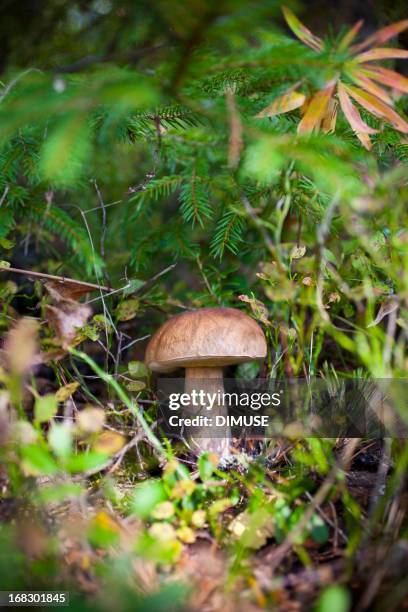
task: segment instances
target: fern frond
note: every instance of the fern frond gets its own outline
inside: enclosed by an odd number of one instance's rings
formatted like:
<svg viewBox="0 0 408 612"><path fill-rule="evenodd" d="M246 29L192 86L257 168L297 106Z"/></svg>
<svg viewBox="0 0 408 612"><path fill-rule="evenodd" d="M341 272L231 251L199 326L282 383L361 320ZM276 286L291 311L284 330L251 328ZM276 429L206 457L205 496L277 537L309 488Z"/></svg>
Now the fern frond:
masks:
<svg viewBox="0 0 408 612"><path fill-rule="evenodd" d="M204 225L204 219L212 218L212 209L209 200L208 187L197 174L194 169L189 180L182 185L179 198L181 203L180 211L185 222L191 223L194 226L197 222L202 228Z"/></svg>
<svg viewBox="0 0 408 612"><path fill-rule="evenodd" d="M239 247L242 240L242 235L245 228L245 221L242 216L241 216L231 209L226 209L217 224L215 232L210 244L210 254L215 258L222 259L226 249L227 250L234 254L238 253Z"/></svg>
<svg viewBox="0 0 408 612"><path fill-rule="evenodd" d="M166 107L157 108L147 112L140 112L132 116L127 123L127 136L132 140L142 137L152 136L157 134L158 127L166 129L186 130L190 127L195 127L201 124L202 120L198 114L187 108L179 106L168 106Z"/></svg>
<svg viewBox="0 0 408 612"><path fill-rule="evenodd" d="M184 179L180 176L174 175L169 176L165 176L152 180L140 191L130 198L130 202L137 202L137 211L139 212L146 200L151 200L155 202L168 197L180 186Z"/></svg>
<svg viewBox="0 0 408 612"><path fill-rule="evenodd" d="M93 273L95 265L99 272L102 268L103 264L98 254L93 251L86 232L82 226L77 223L74 219L64 211L58 207L41 202L32 202L26 213L26 218L36 222L40 226L42 225L52 233L60 238L79 258L86 266L87 274Z"/></svg>

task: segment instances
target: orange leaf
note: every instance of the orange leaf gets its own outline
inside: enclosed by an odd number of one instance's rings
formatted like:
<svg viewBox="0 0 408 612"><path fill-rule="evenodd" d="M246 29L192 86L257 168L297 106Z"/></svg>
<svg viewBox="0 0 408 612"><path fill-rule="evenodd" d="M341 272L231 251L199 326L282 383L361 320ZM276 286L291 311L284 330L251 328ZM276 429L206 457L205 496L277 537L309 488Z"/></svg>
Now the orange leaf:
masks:
<svg viewBox="0 0 408 612"><path fill-rule="evenodd" d="M323 132L328 133L332 133L335 131L337 118L337 108L338 104L336 100L332 98L329 101L327 108L326 113L322 121L322 128Z"/></svg>
<svg viewBox="0 0 408 612"><path fill-rule="evenodd" d="M283 5L282 9L285 19L288 25L292 31L302 42L316 51L321 51L323 47L323 43L321 39L313 34L308 28L306 28L288 7L284 6Z"/></svg>
<svg viewBox="0 0 408 612"><path fill-rule="evenodd" d="M350 75L354 82L360 86L366 91L372 94L391 106L393 106L393 101L388 92L365 76L360 70L355 72L350 74Z"/></svg>
<svg viewBox="0 0 408 612"><path fill-rule="evenodd" d="M350 125L355 132L359 132L369 134L374 134L379 131L373 128L372 128L365 123L362 119L357 109L353 104L346 90L346 88L343 84L339 83L338 86L338 93L339 97L340 105L345 116Z"/></svg>
<svg viewBox="0 0 408 612"><path fill-rule="evenodd" d="M326 86L315 94L311 100L306 112L298 126L298 133L308 133L319 127L326 113L330 99L334 90L335 82L334 80L329 82Z"/></svg>
<svg viewBox="0 0 408 612"><path fill-rule="evenodd" d="M338 85L338 94L341 108L346 118L356 135L362 143L365 148L369 150L371 149L371 142L368 134L373 134L378 131L369 126L362 120L360 115L347 93L345 88L340 82Z"/></svg>
<svg viewBox="0 0 408 612"><path fill-rule="evenodd" d="M294 91L292 91L277 98L270 104L256 115L256 118L272 117L273 116L291 111L302 106L306 98L304 94Z"/></svg>
<svg viewBox="0 0 408 612"><path fill-rule="evenodd" d="M351 86L344 86L347 92L353 98L367 110L374 115L387 120L397 130L404 133L408 133L408 123L391 108L383 102L371 94L359 88Z"/></svg>
<svg viewBox="0 0 408 612"><path fill-rule="evenodd" d="M408 50L393 48L375 48L358 55L353 60L358 63L362 63L368 61L375 61L383 59L404 59L408 58Z"/></svg>
<svg viewBox="0 0 408 612"><path fill-rule="evenodd" d="M372 146L372 144L369 135L365 133L359 132L355 132L356 136L367 150L371 150Z"/></svg>
<svg viewBox="0 0 408 612"><path fill-rule="evenodd" d="M382 44L386 42L404 30L408 28L408 18L380 29L372 34L362 42L352 48L352 52L357 52L361 50L365 49L373 45Z"/></svg>
<svg viewBox="0 0 408 612"><path fill-rule="evenodd" d="M408 78L392 70L387 69L379 66L369 66L365 67L365 66L359 71L374 80L405 93L408 93Z"/></svg>
<svg viewBox="0 0 408 612"><path fill-rule="evenodd" d="M363 20L359 20L356 24L346 32L344 36L341 40L338 46L338 51L342 51L348 48L350 44L358 33L364 23Z"/></svg>

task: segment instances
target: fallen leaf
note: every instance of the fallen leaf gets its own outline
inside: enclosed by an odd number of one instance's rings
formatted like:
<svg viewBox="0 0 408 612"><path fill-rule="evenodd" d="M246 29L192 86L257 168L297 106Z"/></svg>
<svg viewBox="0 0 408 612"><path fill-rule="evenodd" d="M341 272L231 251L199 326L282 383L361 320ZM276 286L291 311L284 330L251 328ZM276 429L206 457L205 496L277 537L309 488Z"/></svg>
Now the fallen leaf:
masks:
<svg viewBox="0 0 408 612"><path fill-rule="evenodd" d="M375 318L367 327L368 328L373 327L377 325L382 321L384 317L390 314L395 311L398 307L398 301L394 299L389 299L391 300L384 301L381 305L379 310Z"/></svg>
<svg viewBox="0 0 408 612"><path fill-rule="evenodd" d="M307 247L298 245L293 247L290 253L290 259L298 259L302 258L305 254L306 252L306 248Z"/></svg>
<svg viewBox="0 0 408 612"><path fill-rule="evenodd" d="M58 389L55 395L57 402L63 402L67 400L68 398L72 396L79 387L80 386L78 382L72 382Z"/></svg>
<svg viewBox="0 0 408 612"><path fill-rule="evenodd" d="M109 456L113 455L117 453L122 449L125 444L125 437L121 434L117 432L111 431L105 431L99 435L97 439L93 445L93 450L99 453L102 453Z"/></svg>
<svg viewBox="0 0 408 612"><path fill-rule="evenodd" d="M189 527L188 526L184 526L177 529L176 534L180 541L181 541L186 544L193 544L196 540L196 535L194 531Z"/></svg>
<svg viewBox="0 0 408 612"><path fill-rule="evenodd" d="M153 518L160 520L168 519L175 515L175 509L174 504L170 501L164 501L155 506L156 507L152 510L151 514Z"/></svg>
<svg viewBox="0 0 408 612"><path fill-rule="evenodd" d="M61 300L58 306L47 305L46 309L48 321L55 332L58 339L64 348L68 348L77 335L80 328L84 326L92 313L91 309L88 305L83 305L73 301Z"/></svg>
<svg viewBox="0 0 408 612"><path fill-rule="evenodd" d="M56 414L58 407L58 403L55 394L46 394L46 395L37 397L35 401L35 409L34 407L35 420L37 423L41 423L49 421Z"/></svg>
<svg viewBox="0 0 408 612"><path fill-rule="evenodd" d="M264 508L260 508L251 514L247 509L232 520L229 526L229 530L240 542L245 548L257 549L265 545L268 539L273 536L274 532L273 518L270 512Z"/></svg>
<svg viewBox="0 0 408 612"><path fill-rule="evenodd" d="M34 364L38 353L37 337L38 325L34 319L23 317L11 328L6 337L4 345L4 351L8 367L11 372L21 375L29 371Z"/></svg>
<svg viewBox="0 0 408 612"><path fill-rule="evenodd" d="M150 534L156 539L160 541L168 541L176 539L176 532L174 528L171 524L167 523L158 523L153 524L148 530Z"/></svg>
<svg viewBox="0 0 408 612"><path fill-rule="evenodd" d="M140 303L138 299L129 299L120 303L116 309L116 313L118 321L125 321L132 320L136 315L140 307Z"/></svg>
<svg viewBox="0 0 408 612"><path fill-rule="evenodd" d="M98 407L89 406L78 412L76 418L76 422L80 430L85 433L96 433L102 430L103 426L105 422L105 411Z"/></svg>

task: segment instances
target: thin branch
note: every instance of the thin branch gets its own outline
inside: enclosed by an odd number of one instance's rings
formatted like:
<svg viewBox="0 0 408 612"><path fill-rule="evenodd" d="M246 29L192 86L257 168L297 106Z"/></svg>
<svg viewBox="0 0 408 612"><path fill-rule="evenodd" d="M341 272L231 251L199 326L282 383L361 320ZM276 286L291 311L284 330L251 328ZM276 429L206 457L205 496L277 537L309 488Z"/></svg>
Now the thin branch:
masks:
<svg viewBox="0 0 408 612"><path fill-rule="evenodd" d="M0 272L10 272L24 275L28 277L28 278L32 277L38 279L46 281L53 281L58 282L64 284L74 283L76 285L82 286L84 289L87 288L91 291L96 291L96 290L109 292L114 291L112 288L104 286L97 284L89 283L82 281L61 276L54 275L43 273L22 269L11 267L0 267Z"/></svg>

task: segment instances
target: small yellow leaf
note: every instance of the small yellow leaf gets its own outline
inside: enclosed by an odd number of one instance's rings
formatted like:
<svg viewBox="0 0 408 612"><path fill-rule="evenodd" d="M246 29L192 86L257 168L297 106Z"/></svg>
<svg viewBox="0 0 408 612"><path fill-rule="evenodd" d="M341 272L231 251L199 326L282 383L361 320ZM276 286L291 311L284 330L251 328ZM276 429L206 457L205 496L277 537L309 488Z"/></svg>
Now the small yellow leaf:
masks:
<svg viewBox="0 0 408 612"><path fill-rule="evenodd" d="M192 480L184 479L176 482L173 488L172 487L171 497L175 499L182 499L191 495L197 486Z"/></svg>
<svg viewBox="0 0 408 612"><path fill-rule="evenodd" d="M138 381L133 381L127 384L126 387L130 392L135 392L133 393L139 392L146 388L146 384L145 382L136 380Z"/></svg>
<svg viewBox="0 0 408 612"><path fill-rule="evenodd" d="M105 413L103 409L97 407L89 406L77 413L76 420L79 428L82 432L87 433L96 433L102 430L103 426L105 422Z"/></svg>
<svg viewBox="0 0 408 612"><path fill-rule="evenodd" d="M162 520L168 519L175 515L175 508L173 503L169 501L163 501L156 506L152 511L151 514L155 519Z"/></svg>
<svg viewBox="0 0 408 612"><path fill-rule="evenodd" d="M93 448L95 451L103 453L109 455L113 455L120 451L123 447L125 443L125 439L124 436L116 432L110 431L105 431L99 435L97 441L94 443Z"/></svg>
<svg viewBox="0 0 408 612"><path fill-rule="evenodd" d="M291 111L300 107L304 104L306 97L304 94L295 91L291 91L273 100L271 104L270 104L256 115L255 118L273 117L273 116Z"/></svg>
<svg viewBox="0 0 408 612"><path fill-rule="evenodd" d="M306 248L305 246L295 245L292 249L290 255L290 259L298 259L302 258L305 254L306 252Z"/></svg>
<svg viewBox="0 0 408 612"><path fill-rule="evenodd" d="M74 393L79 387L80 386L78 382L72 382L58 389L55 395L57 401L59 402L63 402L65 401L74 394Z"/></svg>
<svg viewBox="0 0 408 612"><path fill-rule="evenodd" d="M176 532L174 528L171 524L167 523L154 523L148 530L151 536L158 540L162 542L167 542L176 539Z"/></svg>
<svg viewBox="0 0 408 612"><path fill-rule="evenodd" d="M206 522L206 512L203 510L197 510L193 512L191 520L192 525L197 528L203 528Z"/></svg>
<svg viewBox="0 0 408 612"><path fill-rule="evenodd" d="M183 543L187 544L191 544L195 542L196 540L196 536L194 532L190 527L186 526L182 527L180 527L176 532L177 536Z"/></svg>

